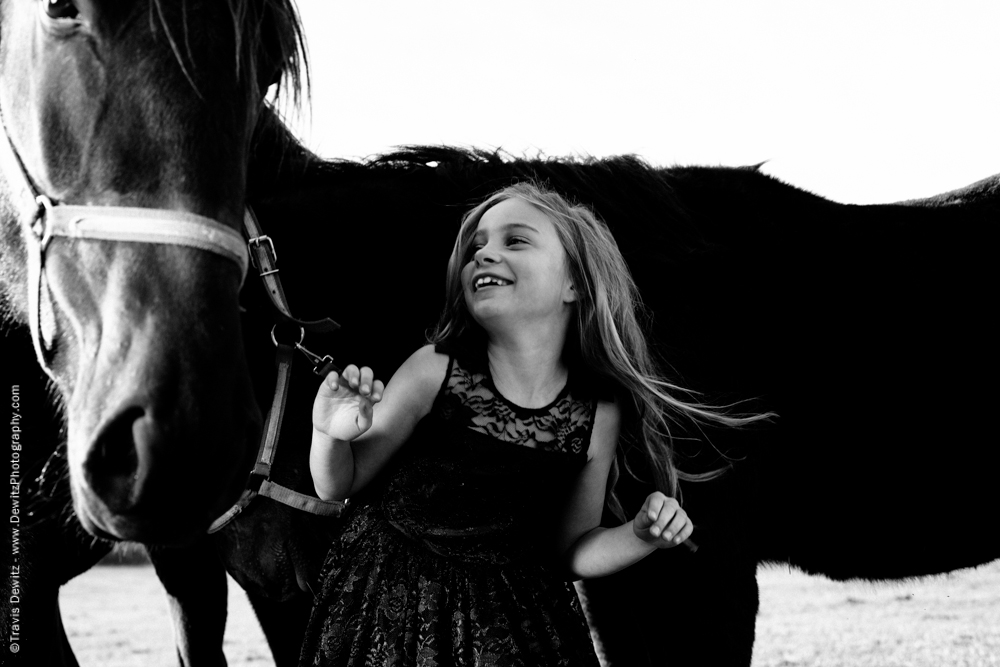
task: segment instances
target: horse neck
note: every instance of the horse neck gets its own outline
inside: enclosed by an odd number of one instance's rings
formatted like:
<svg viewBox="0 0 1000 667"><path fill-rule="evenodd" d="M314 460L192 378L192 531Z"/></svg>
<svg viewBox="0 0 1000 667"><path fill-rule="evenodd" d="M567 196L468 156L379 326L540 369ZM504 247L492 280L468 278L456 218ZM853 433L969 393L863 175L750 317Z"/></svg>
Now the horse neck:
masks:
<svg viewBox="0 0 1000 667"><path fill-rule="evenodd" d="M248 200L251 205L264 199L282 196L286 193L295 191L311 169L322 160L308 149L298 140L272 107L268 105L263 110L254 131L247 175L247 186Z"/></svg>

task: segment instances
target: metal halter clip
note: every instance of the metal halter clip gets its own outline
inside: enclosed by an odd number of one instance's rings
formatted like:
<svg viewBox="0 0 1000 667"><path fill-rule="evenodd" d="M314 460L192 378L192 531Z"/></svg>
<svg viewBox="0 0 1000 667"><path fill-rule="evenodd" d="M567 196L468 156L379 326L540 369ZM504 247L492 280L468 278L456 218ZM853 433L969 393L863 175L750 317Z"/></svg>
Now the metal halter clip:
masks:
<svg viewBox="0 0 1000 667"><path fill-rule="evenodd" d="M328 355L321 357L306 348L302 345L305 335L305 328L299 327L300 334L298 341L292 344L295 348L301 352L309 361L313 365L312 372L320 377L324 377L332 371L341 372L340 368L334 364L334 360L332 356ZM280 344L276 339L275 332L277 325L272 327L271 335L272 341L276 347Z"/></svg>

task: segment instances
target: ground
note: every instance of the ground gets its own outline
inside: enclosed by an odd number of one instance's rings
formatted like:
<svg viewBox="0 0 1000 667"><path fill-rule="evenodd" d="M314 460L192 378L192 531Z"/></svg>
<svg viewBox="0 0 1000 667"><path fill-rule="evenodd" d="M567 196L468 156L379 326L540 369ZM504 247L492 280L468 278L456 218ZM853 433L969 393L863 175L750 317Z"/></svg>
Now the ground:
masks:
<svg viewBox="0 0 1000 667"><path fill-rule="evenodd" d="M752 667L963 667L1000 667L1000 560L989 565L929 579L876 585L864 583L839 583L780 568L760 568L761 607ZM60 599L69 638L82 667L174 667L176 663L166 602L150 565L144 565L98 566L64 586ZM230 580L230 610L224 648L230 667L266 667L272 664L264 639L242 591Z"/></svg>
<svg viewBox="0 0 1000 667"><path fill-rule="evenodd" d="M81 667L178 667L166 598L151 565L100 565L67 583L61 590L60 605L67 634ZM241 588L229 578L229 611L223 649L230 667L270 667L273 662L257 621Z"/></svg>
<svg viewBox="0 0 1000 667"><path fill-rule="evenodd" d="M878 584L862 583L840 583L780 568L761 568L758 573L761 596L753 667L874 667L905 666L917 667L962 666L987 667L1000 666L1000 560L988 565L928 579Z"/></svg>

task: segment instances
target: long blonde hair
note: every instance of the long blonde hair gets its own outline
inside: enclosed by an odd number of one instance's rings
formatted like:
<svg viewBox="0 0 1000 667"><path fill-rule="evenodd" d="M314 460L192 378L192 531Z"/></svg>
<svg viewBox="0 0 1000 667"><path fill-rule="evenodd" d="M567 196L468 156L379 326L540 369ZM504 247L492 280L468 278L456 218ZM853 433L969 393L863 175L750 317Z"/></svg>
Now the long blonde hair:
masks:
<svg viewBox="0 0 1000 667"><path fill-rule="evenodd" d="M538 208L551 219L567 256L567 263L577 296L574 321L567 340L566 353L615 390L626 413L638 419L639 427L631 438L623 433L608 482L607 507L622 520L625 514L613 490L621 467L631 472L624 454L636 439L653 474L655 487L669 496L680 497L679 481L704 480L717 476L723 469L701 474L686 474L676 469L670 425L683 418L702 423L742 426L773 415L729 415L716 407L679 399L675 395L693 393L665 380L649 348L638 314L645 312L638 290L610 229L589 208L569 202L559 194L533 183L521 182L494 193L464 216L448 265L445 309L429 341L436 343L467 341L469 337L480 339L483 334L466 309L461 278L462 268L469 260L471 244L480 219L487 210L502 201L516 197Z"/></svg>

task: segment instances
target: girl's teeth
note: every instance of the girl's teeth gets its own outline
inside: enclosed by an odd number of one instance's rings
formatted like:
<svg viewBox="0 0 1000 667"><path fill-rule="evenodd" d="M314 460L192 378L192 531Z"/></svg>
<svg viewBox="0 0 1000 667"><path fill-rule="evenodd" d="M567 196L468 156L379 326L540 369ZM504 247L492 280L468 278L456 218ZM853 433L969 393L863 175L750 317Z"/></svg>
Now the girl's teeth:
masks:
<svg viewBox="0 0 1000 667"><path fill-rule="evenodd" d="M476 281L475 286L477 289L488 285L500 286L504 285L509 284L509 282L501 279L493 278L481 278Z"/></svg>

